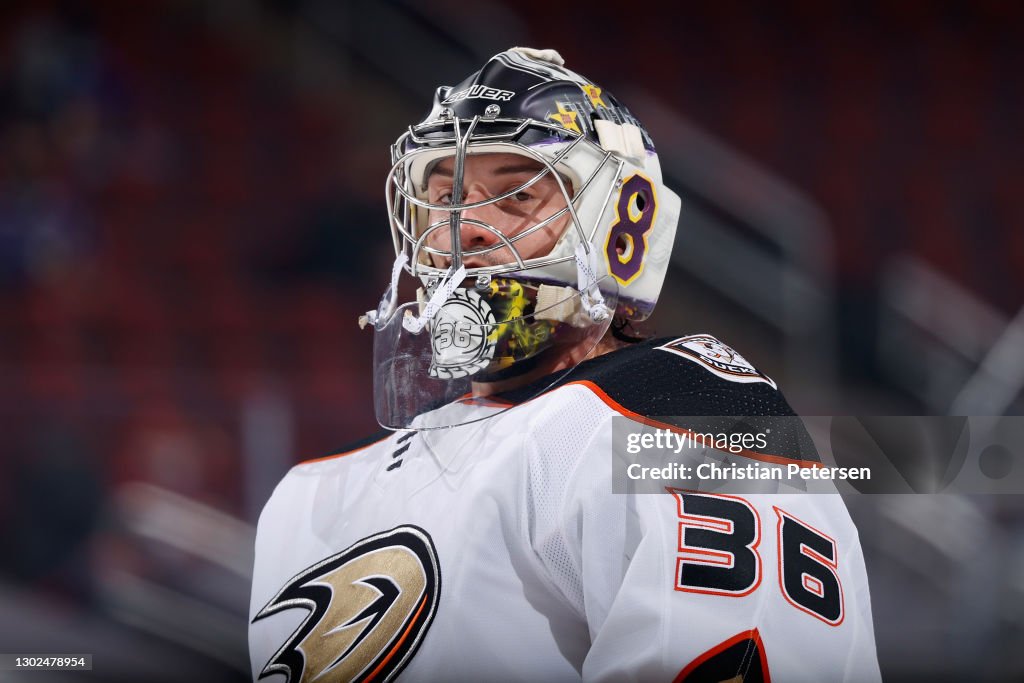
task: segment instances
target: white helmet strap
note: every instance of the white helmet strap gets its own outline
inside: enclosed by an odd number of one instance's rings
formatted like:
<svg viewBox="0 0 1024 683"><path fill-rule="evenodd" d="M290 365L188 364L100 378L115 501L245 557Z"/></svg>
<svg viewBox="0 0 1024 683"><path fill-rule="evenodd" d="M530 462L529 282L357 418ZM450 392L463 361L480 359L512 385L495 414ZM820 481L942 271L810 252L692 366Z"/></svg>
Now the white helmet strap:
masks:
<svg viewBox="0 0 1024 683"><path fill-rule="evenodd" d="M577 268L577 285L580 296L581 305L594 322L604 321L611 313L597 284L598 278L597 251L584 242L580 242L575 246L574 257Z"/></svg>
<svg viewBox="0 0 1024 683"><path fill-rule="evenodd" d="M453 272L449 268L449 273L445 278L435 289L419 316L407 315L402 319L403 328L417 335L423 328L436 314L448 300L452 294L462 283L466 275L466 267L462 265Z"/></svg>

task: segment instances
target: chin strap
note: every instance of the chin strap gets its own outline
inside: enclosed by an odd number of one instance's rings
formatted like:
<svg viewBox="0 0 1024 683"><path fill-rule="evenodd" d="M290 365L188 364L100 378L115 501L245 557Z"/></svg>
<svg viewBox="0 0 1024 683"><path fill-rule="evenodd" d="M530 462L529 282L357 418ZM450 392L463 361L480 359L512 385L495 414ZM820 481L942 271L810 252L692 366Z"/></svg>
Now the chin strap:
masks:
<svg viewBox="0 0 1024 683"><path fill-rule="evenodd" d="M451 296L454 290L460 286L466 275L466 268L463 264L453 274L449 269L449 274L435 289L430 298L422 309L421 315L415 316L408 313L402 319L403 328L417 335L423 328L436 314Z"/></svg>
<svg viewBox="0 0 1024 683"><path fill-rule="evenodd" d="M599 322L608 318L612 313L606 304L603 296L597 284L597 249L591 248L588 255L586 245L581 241L575 248L574 256L577 268L578 288L581 306L594 322Z"/></svg>

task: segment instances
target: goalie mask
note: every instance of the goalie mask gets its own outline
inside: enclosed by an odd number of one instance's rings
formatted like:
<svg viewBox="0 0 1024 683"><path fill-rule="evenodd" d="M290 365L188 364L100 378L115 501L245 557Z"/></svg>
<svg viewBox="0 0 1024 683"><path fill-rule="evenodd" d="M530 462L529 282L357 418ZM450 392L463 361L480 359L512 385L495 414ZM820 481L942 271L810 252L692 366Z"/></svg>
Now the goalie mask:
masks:
<svg viewBox="0 0 1024 683"><path fill-rule="evenodd" d="M524 383L540 372L553 382L591 352L616 316L633 321L646 319L655 305L668 264L679 211L679 198L662 184L658 159L648 133L616 98L592 82L564 68L557 52L515 48L496 55L460 85L438 88L430 114L395 141L386 195L396 256L391 281L377 310L364 317L375 328L375 406L379 423L391 429L425 429L449 426L480 418L480 397L519 379ZM423 282L415 301L399 305L398 282L403 269Z"/></svg>

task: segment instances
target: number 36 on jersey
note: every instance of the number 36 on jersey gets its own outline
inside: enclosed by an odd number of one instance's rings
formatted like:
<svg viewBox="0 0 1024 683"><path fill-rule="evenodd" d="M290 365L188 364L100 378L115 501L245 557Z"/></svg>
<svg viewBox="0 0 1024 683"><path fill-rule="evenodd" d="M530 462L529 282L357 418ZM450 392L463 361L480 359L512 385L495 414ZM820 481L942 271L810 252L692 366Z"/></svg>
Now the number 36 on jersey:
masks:
<svg viewBox="0 0 1024 683"><path fill-rule="evenodd" d="M844 619L844 602L838 562L839 552L834 539L780 507L772 505L774 519L762 520L757 508L740 496L669 489L676 501L678 518L678 552L675 571L675 587L678 591L740 597L762 590L778 590L791 606L831 626L838 626ZM765 543L774 544L778 552L770 553L777 558L777 586L761 585L766 568L761 554Z"/></svg>

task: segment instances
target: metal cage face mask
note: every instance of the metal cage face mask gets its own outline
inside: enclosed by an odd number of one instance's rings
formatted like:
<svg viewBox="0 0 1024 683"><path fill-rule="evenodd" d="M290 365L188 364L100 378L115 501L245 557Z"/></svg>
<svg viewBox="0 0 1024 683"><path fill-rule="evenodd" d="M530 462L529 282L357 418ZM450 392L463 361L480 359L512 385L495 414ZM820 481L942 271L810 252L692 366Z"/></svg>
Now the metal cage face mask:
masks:
<svg viewBox="0 0 1024 683"><path fill-rule="evenodd" d="M536 371L560 370L549 378L552 383L575 366L558 363L572 353L582 358L591 352L606 332L618 301L618 284L611 278L601 278L591 240L601 216L581 217L580 206L604 205L622 164L584 138L535 121L474 118L468 121L452 119L413 126L393 147L393 166L388 179L388 202L397 256L390 285L377 311L367 314L375 329L375 407L379 423L391 429L427 429L448 427L479 419L479 413L465 410L500 383ZM462 202L467 156L505 152L536 162L537 171L514 187L473 202ZM479 208L499 204L541 182L557 189L549 213L523 226L481 221ZM430 202L425 196L430 169L443 160L452 160L450 187L453 203ZM559 223L565 226L550 248L532 258L521 246L541 229ZM397 286L402 269L422 279L419 301L398 305ZM484 246L464 248L463 230L468 228L492 236ZM447 250L430 237L441 230L449 240ZM467 267L466 260L482 260L489 265ZM509 256L500 260L487 256L497 253Z"/></svg>
<svg viewBox="0 0 1024 683"><path fill-rule="evenodd" d="M467 277L515 273L522 278L576 285L575 249L580 244L588 258L609 197L621 172L622 163L581 135L557 126L530 120L475 117L468 120L453 118L429 122L412 127L392 148L393 165L388 178L386 192L395 250L406 255L407 271L423 279L429 290L432 281L458 270L466 260L477 262L466 269ZM467 156L488 153L511 153L537 163L539 171L520 185L475 202L463 203L454 199L463 196ZM561 196L561 207L511 235L508 229L482 221L477 210L502 203L548 178L553 179ZM427 181L432 168L446 158L454 161L451 183L452 203L430 202L427 197ZM521 248L537 233L560 222L566 224L561 235L547 253L532 255ZM465 246L464 227L489 236L484 246ZM448 249L438 245L446 239Z"/></svg>

